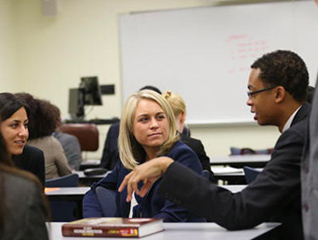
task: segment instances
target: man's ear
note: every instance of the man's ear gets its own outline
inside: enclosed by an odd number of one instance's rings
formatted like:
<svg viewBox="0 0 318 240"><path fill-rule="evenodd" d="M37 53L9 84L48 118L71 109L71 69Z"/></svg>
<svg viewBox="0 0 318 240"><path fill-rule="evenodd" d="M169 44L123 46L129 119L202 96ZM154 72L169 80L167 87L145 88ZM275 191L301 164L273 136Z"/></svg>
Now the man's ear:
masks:
<svg viewBox="0 0 318 240"><path fill-rule="evenodd" d="M275 92L275 102L277 103L281 103L283 100L284 102L284 100L286 96L286 91L284 87L283 86L279 86L274 90Z"/></svg>

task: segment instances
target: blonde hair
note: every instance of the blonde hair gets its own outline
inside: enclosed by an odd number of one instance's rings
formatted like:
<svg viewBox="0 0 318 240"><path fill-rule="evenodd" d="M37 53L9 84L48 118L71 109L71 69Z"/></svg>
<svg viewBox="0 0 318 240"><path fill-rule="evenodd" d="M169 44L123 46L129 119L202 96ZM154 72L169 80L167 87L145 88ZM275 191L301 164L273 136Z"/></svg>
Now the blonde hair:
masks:
<svg viewBox="0 0 318 240"><path fill-rule="evenodd" d="M173 93L169 90L164 93L163 96L168 102L171 107L173 112L174 112L175 117L179 116L182 113L186 113L186 106L185 102L181 96L175 93Z"/></svg>
<svg viewBox="0 0 318 240"><path fill-rule="evenodd" d="M128 169L134 169L138 165L140 161L144 156L145 153L142 147L136 140L133 134L133 123L136 110L138 104L140 100L144 99L153 101L157 103L162 109L166 115L168 121L169 127L169 131L167 140L163 144L157 154L157 156L163 155L167 153L178 139L174 114L169 104L163 97L163 96L154 91L150 90L143 90L133 94L128 98L124 107L121 119L120 126L120 130L119 134L118 143L120 159L123 165Z"/></svg>

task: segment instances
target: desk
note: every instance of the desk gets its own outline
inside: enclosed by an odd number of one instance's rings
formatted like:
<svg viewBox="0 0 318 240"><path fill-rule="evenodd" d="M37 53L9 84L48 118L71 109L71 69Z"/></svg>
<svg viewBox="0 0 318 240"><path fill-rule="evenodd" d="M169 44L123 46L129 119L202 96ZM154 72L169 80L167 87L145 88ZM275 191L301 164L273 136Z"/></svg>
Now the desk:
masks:
<svg viewBox="0 0 318 240"><path fill-rule="evenodd" d="M45 190L45 194L51 202L52 201L69 201L76 202L77 208L76 218L78 219L82 218L82 201L85 194L90 188L91 187L67 187L63 188L46 188ZM235 193L236 192L241 191L247 185L223 185L225 186L221 186Z"/></svg>
<svg viewBox="0 0 318 240"><path fill-rule="evenodd" d="M279 223L267 223L261 224L256 227L252 229L236 231L229 231L221 227L214 223L163 223L164 231L156 233L152 235L146 236L140 239L147 240L190 240L197 239L202 240L221 239L225 240L230 239L240 240L253 239L264 239L266 235L271 234L276 227L280 225ZM50 240L55 240L74 239L74 237L63 237L61 231L61 225L64 224L60 222L48 223L48 227L50 234ZM76 240L100 240L101 238L86 237L80 238L76 237ZM108 239L118 240L119 238L107 238ZM131 238L121 238L119 239L133 239Z"/></svg>
<svg viewBox="0 0 318 240"><path fill-rule="evenodd" d="M75 213L74 215L75 219L79 219L83 217L82 212L82 201L85 194L90 188L88 187L64 187L62 188L45 188L45 194L48 198L51 203L56 202L62 202L66 201L71 202L75 202L76 206Z"/></svg>
<svg viewBox="0 0 318 240"><path fill-rule="evenodd" d="M214 179L222 181L223 182L219 182L219 186L221 184L228 185L245 184L246 184L245 175L246 174L238 172L236 173L215 173L214 175Z"/></svg>
<svg viewBox="0 0 318 240"><path fill-rule="evenodd" d="M96 168L100 166L100 160L98 159L89 159L91 160L86 160L81 162L80 166L80 170L84 170L90 168Z"/></svg>
<svg viewBox="0 0 318 240"><path fill-rule="evenodd" d="M82 201L83 197L88 190L91 188L89 187L65 187L61 188L45 188L45 194L49 199L50 200L58 200L77 201Z"/></svg>
<svg viewBox="0 0 318 240"><path fill-rule="evenodd" d="M104 174L99 175L87 176L85 175L83 171L77 171L75 172L79 177L79 182L80 186L89 186L93 183L98 181L106 176L106 175L109 171Z"/></svg>
<svg viewBox="0 0 318 240"><path fill-rule="evenodd" d="M210 160L210 166L214 165L214 166L218 165L229 166L237 168L243 168L244 166L248 166L256 168L263 168L266 164L271 158L271 154L255 154L251 155L235 155L231 156L215 157L211 157Z"/></svg>
<svg viewBox="0 0 318 240"><path fill-rule="evenodd" d="M81 201L85 194L90 188L91 187L64 187L62 188L46 188L46 190L45 194L49 199L56 200L66 200L75 201L79 200ZM244 187L245 189L246 185L223 185L219 187L221 187L225 188L235 193L236 192L241 191Z"/></svg>
<svg viewBox="0 0 318 240"><path fill-rule="evenodd" d="M238 184L246 184L245 176L244 172L242 168L234 168L226 166L225 167L221 166L218 166L214 167L215 166L211 167L211 169L214 174L214 178L218 181L219 180L226 182L226 184L231 184L229 185Z"/></svg>

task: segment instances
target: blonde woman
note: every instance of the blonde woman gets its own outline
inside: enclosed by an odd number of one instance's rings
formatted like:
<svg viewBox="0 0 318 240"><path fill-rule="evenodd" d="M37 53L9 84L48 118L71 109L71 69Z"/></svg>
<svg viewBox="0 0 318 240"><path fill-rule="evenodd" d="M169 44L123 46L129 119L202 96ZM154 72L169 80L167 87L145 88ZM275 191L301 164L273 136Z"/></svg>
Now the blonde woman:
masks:
<svg viewBox="0 0 318 240"><path fill-rule="evenodd" d="M166 156L186 166L198 174L202 174L202 167L195 153L186 145L178 140L174 115L167 101L159 94L150 90L143 90L131 95L128 99L124 108L121 118L119 140L118 138L120 161L110 174L100 181L92 185L91 189L86 195L84 199L84 217L99 217L103 216L100 205L96 198L95 191L96 187L101 186L110 189L117 190L126 175L130 173L137 166L145 162L151 161L161 156ZM132 217L147 217L162 218L166 222L206 221L203 218L191 215L188 210L169 201L158 195L157 189L162 179L156 181L147 195L143 197L135 196L137 204L133 209ZM117 203L118 217L129 217L130 203L126 202L127 195L127 191L123 191L117 194Z"/></svg>
<svg viewBox="0 0 318 240"><path fill-rule="evenodd" d="M212 173L210 164L210 160L206 153L203 145L201 141L197 139L191 137L183 133L184 132L186 117L186 106L185 102L181 96L177 94L170 91L166 91L163 95L170 105L175 116L176 122L177 130L180 136L180 139L194 151L197 155L201 163L203 170L206 170L209 176L208 176L211 181L215 181L213 177L213 173Z"/></svg>

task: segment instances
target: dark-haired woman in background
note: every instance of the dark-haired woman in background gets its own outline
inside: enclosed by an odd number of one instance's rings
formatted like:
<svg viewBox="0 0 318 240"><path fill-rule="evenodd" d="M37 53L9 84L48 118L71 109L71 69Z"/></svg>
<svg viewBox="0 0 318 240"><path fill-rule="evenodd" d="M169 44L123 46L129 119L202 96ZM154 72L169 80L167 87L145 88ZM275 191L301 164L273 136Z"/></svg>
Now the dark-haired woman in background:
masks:
<svg viewBox="0 0 318 240"><path fill-rule="evenodd" d="M15 168L7 152L7 148L2 136L0 132L0 212L0 240L14 240L12 239L26 240L30 239L35 240L48 240L48 234L45 222L47 219L48 214L41 185L38 179L32 174Z"/></svg>
<svg viewBox="0 0 318 240"><path fill-rule="evenodd" d="M28 130L29 116L29 110L28 106L25 102L17 98L14 94L3 92L5 93L0 93L0 120L1 118L0 131L4 139L7 151L9 155L12 159L15 166L21 169L28 171L32 173L39 178L39 179L44 185L45 178L44 157L43 153L40 149L33 147L25 145L27 141L29 134Z"/></svg>

